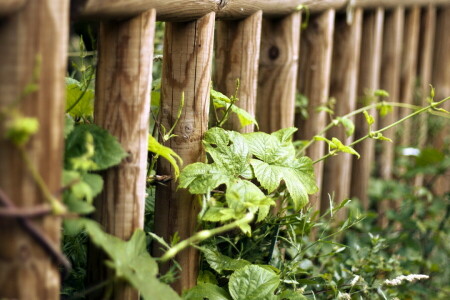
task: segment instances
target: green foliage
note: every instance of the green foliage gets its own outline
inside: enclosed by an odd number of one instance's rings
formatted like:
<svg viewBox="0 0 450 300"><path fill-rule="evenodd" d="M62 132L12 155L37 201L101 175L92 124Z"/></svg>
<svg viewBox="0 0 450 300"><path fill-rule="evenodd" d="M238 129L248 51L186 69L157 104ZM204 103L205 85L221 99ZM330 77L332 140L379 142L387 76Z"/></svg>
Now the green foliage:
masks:
<svg viewBox="0 0 450 300"><path fill-rule="evenodd" d="M172 166L174 170L175 178L177 178L178 177L180 173L178 164L182 165L183 163L182 158L171 149L160 144L153 136L149 135L148 138L148 151L153 152L153 153L166 159Z"/></svg>
<svg viewBox="0 0 450 300"><path fill-rule="evenodd" d="M233 273L230 277L229 284L229 290L231 295L234 300L248 300L271 299L276 299L274 296L274 292L280 283L279 276L274 273L274 272L256 265L250 265L242 268Z"/></svg>
<svg viewBox="0 0 450 300"><path fill-rule="evenodd" d="M26 144L32 136L38 131L39 127L39 123L36 118L24 117L18 113L11 115L6 123L5 138L9 140L14 144L18 146L22 146Z"/></svg>
<svg viewBox="0 0 450 300"><path fill-rule="evenodd" d="M70 133L66 141L65 156L65 167L68 169L86 169L98 171L106 169L119 163L127 154L120 145L116 138L114 137L105 130L94 124L80 124ZM94 152L92 149L92 145L95 150ZM91 160L90 164L87 159ZM89 157L85 157L87 153Z"/></svg>
<svg viewBox="0 0 450 300"><path fill-rule="evenodd" d="M70 114L74 118L92 118L94 109L94 90L83 86L80 82L72 78L66 78L66 112Z"/></svg>
<svg viewBox="0 0 450 300"><path fill-rule="evenodd" d="M324 141L328 144L329 148L329 152L331 155L335 155L339 152L343 152L351 154L356 156L360 159L360 154L353 149L353 148L349 146L345 146L339 139L333 137L332 140L327 140L329 139L320 136L316 136L314 140L320 141Z"/></svg>

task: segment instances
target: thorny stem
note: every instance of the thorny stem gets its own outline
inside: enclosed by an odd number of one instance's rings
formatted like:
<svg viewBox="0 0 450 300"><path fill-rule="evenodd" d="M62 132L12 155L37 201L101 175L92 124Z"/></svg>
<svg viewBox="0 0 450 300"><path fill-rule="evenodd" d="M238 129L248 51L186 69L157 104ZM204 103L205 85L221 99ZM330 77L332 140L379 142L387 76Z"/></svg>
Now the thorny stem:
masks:
<svg viewBox="0 0 450 300"><path fill-rule="evenodd" d="M231 230L242 225L250 223L254 217L254 213L247 213L243 218L236 221L217 228L212 229L208 230L203 230L184 240L175 245L168 250L160 259L160 261L165 262L173 258L181 251L191 245L196 244L215 235Z"/></svg>
<svg viewBox="0 0 450 300"><path fill-rule="evenodd" d="M434 102L429 105L418 110L399 120L381 129L374 131L369 132L368 134L355 141L348 145L350 147L355 145L373 136L381 133L402 123L409 119L410 119L420 114L429 110L430 109L434 109L438 106L442 104L450 99L450 97L448 97L438 102ZM315 164L324 160L336 154L337 153L331 152L313 162L313 164ZM364 109L370 109L373 105L369 106ZM387 104L391 105L389 103L385 103L387 106Z"/></svg>

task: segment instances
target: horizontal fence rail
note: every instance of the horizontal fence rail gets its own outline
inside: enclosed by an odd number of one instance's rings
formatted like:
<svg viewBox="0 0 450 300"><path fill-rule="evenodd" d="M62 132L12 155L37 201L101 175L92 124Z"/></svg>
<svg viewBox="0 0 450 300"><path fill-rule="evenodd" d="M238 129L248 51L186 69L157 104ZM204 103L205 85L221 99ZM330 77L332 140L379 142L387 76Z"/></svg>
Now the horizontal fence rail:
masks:
<svg viewBox="0 0 450 300"><path fill-rule="evenodd" d="M421 6L430 4L437 5L450 5L450 0L251 0L141 0L72 0L72 13L75 18L124 18L139 14L149 9L155 9L157 12L157 19L163 21L186 21L199 18L211 12L215 12L218 19L243 19L261 10L266 17L278 17L290 14L303 7L307 7L310 12L317 12L332 9L339 10L361 8L375 8L379 7L390 8L398 6L408 7L417 5Z"/></svg>
<svg viewBox="0 0 450 300"><path fill-rule="evenodd" d="M259 121L259 129L268 133L291 125L299 128L295 138L302 141L314 138L333 119L365 106L369 94L382 87L390 93L389 101L423 105L414 101L417 90L425 100L430 82L436 86L438 100L450 95L450 0L71 0L0 0L0 96L0 111L14 101L30 81L36 61L42 60L39 81L43 88L24 98L21 110L39 119L42 127L27 149L35 160L52 192L60 188L63 125L64 73L66 67L69 11L73 20L99 20L97 65L94 122L114 134L128 154L120 165L102 173L105 184L104 191L95 199L96 211L93 216L110 234L126 240L144 223L150 96L156 19L165 22L164 51L162 64L160 114L155 123L174 130L175 137L164 143L183 158L184 165L207 160L202 141L209 122L211 78L215 89L229 96L236 92L236 81L240 81L237 105L246 110ZM395 147L431 144L442 149L450 129L446 127L434 137L427 136L425 123L419 131L406 124L402 135L395 144L383 143L379 148L372 138L354 146L361 159L345 154L314 165L316 178L322 192L310 197L313 209L324 211L330 206L330 198L338 203L350 197L357 198L365 209L369 208L368 190L371 172L386 180L394 179ZM0 220L0 244L12 243L11 250L0 249L0 299L59 299L59 272L53 261L13 222ZM156 187L155 214L155 233L168 241L176 234L184 240L198 230L197 216L201 208L197 197L178 187L176 179ZM43 202L18 153L0 136L0 188L10 195L16 206L30 207ZM182 269L179 280L172 285L179 293L196 284L199 267L199 252L192 246L175 257ZM103 282L111 272L103 264L104 254L90 248L88 276L90 286ZM347 136L342 128L336 127L323 136L337 137L347 145L365 136L369 129L362 114L351 117L356 125L355 133ZM50 216L36 222L56 246L59 242L60 220ZM125 282L115 285L111 299L138 300L140 294ZM381 128L406 115L408 111L399 109L387 117L375 120L374 129ZM324 142L315 142L305 152L314 160L320 160L327 152ZM166 160L159 160L157 175L172 175L174 170ZM244 132L255 131L253 125L242 128L237 118L231 118L227 128ZM307 98L307 119L295 108L298 95ZM388 200L373 207L382 213L399 205ZM450 190L448 176L440 179L439 192ZM20 253L24 249L32 254L22 263ZM332 103L335 115L327 114L325 109ZM161 256L161 250L154 244L153 256ZM395 130L384 134L394 140ZM100 294L90 294L90 299L102 298ZM168 264L160 266L163 272L170 269ZM424 178L416 177L416 184L420 185ZM375 107L368 112L376 116ZM379 224L385 224L386 218L382 217ZM375 170L376 162L382 167ZM308 24L302 29L302 21Z"/></svg>

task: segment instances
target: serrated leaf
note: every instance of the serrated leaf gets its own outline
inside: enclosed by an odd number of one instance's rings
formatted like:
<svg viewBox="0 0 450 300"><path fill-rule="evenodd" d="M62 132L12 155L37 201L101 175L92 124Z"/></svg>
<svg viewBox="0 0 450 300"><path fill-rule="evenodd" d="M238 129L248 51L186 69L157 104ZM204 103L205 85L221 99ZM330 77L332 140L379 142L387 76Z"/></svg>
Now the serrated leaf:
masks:
<svg viewBox="0 0 450 300"><path fill-rule="evenodd" d="M258 300L273 296L274 292L278 286L280 282L279 276L272 272L256 265L249 265L238 270L231 275L229 282L229 290L231 295L234 300Z"/></svg>
<svg viewBox="0 0 450 300"><path fill-rule="evenodd" d="M92 117L94 108L94 91L88 88L83 90L80 83L74 79L66 79L66 110L71 110L67 112L73 117Z"/></svg>
<svg viewBox="0 0 450 300"><path fill-rule="evenodd" d="M183 162L181 158L181 157L170 148L162 145L151 135L149 135L148 138L148 151L152 152L166 159L172 166L174 170L174 174L177 179L180 174L180 172L178 164L182 166ZM178 163L177 162L178 159Z"/></svg>
<svg viewBox="0 0 450 300"><path fill-rule="evenodd" d="M71 159L83 156L87 150L86 138L87 134L91 135L93 139L94 151L92 159L96 166L92 166L91 170L103 170L120 163L128 154L123 149L117 139L105 130L94 124L83 124L75 127L75 128L68 137L66 141L65 160L65 166L67 169L71 169Z"/></svg>
<svg viewBox="0 0 450 300"><path fill-rule="evenodd" d="M224 271L235 271L244 267L251 264L247 261L242 259L234 259L220 253L216 250L209 248L202 248L200 249L204 256L206 260L212 269L221 274Z"/></svg>
<svg viewBox="0 0 450 300"><path fill-rule="evenodd" d="M109 258L106 264L115 271L116 276L127 281L134 287L139 290L144 300L155 300L180 299L177 293L168 286L157 279L158 269L157 263L148 253L146 247L146 238L145 233L141 230L136 230L129 241L124 241L114 236L109 235L102 231L98 224L92 221L84 219L83 222L87 232L93 243L105 251Z"/></svg>
<svg viewBox="0 0 450 300"><path fill-rule="evenodd" d="M344 117L339 117L335 119L339 122L339 123L343 125L346 131L346 135L348 136L352 136L355 130L355 126L353 121L348 118Z"/></svg>
<svg viewBox="0 0 450 300"><path fill-rule="evenodd" d="M195 163L187 166L183 169L180 175L179 180L179 188L188 188L190 193L195 194L205 194L211 192L215 188L222 184L229 184L230 180L230 176L224 173L224 171L215 164Z"/></svg>
<svg viewBox="0 0 450 300"><path fill-rule="evenodd" d="M183 295L182 299L187 300L202 300L206 299L211 300L231 300L231 298L227 292L222 288L214 284L208 283L201 283L187 291Z"/></svg>

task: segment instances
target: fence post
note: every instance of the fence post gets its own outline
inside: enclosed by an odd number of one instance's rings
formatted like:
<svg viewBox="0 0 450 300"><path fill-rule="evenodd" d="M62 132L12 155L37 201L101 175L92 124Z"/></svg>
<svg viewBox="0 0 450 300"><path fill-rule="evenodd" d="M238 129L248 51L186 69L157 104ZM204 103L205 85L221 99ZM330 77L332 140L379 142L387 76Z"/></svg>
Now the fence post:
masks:
<svg viewBox="0 0 450 300"><path fill-rule="evenodd" d="M4 111L9 118L13 114L3 110L17 102L17 108L24 116L37 118L39 122L39 129L36 135L25 145L24 149L51 193L57 194L61 187L61 180L63 145L63 122L65 95L64 78L66 70L66 61L68 37L69 1L58 0L29 1L17 12L0 20L0 111ZM60 218L51 215L44 217L20 222L10 219L0 219L0 299L23 299L32 300L44 299L55 300L60 298L60 271L56 261L52 260L50 253L44 250L42 243L37 242L20 224L31 223L47 238L51 246L58 250L60 239ZM0 115L0 188L3 193L1 206L5 206L6 196L17 207L30 208L47 202L17 148L4 139L5 121ZM36 84L37 89L29 93L25 92L31 84Z"/></svg>
<svg viewBox="0 0 450 300"><path fill-rule="evenodd" d="M436 21L436 8L431 4L423 9L419 49L419 66L418 75L420 82L420 99L418 104L423 106L428 105L427 98L429 94L432 77L433 57L433 52L435 35ZM420 149L424 149L427 143L428 127L428 114L422 114L419 118L419 131L417 143L417 147ZM415 186L423 186L424 176L420 173L415 179Z"/></svg>
<svg viewBox="0 0 450 300"><path fill-rule="evenodd" d="M379 88L379 79L381 63L382 38L383 32L384 10L381 7L376 10L365 12L364 16L361 45L359 74L358 87L358 99L357 108L364 107L367 103L367 94ZM356 151L361 155L361 160L353 156L352 173L351 196L358 198L361 202L364 208L368 208L369 204L367 192L374 155L374 143L372 139L368 139L354 146ZM355 118L355 134L354 138L358 139L367 134L368 128L365 117L358 114ZM369 113L373 113L373 110Z"/></svg>
<svg viewBox="0 0 450 300"><path fill-rule="evenodd" d="M208 124L210 81L215 18L215 13L211 13L195 21L176 23L166 23L164 49L161 98L161 124L170 129L176 120L183 93L185 101L182 114L173 133L177 136L169 140L166 144L182 157L185 165L205 160L205 155L202 145L203 134L207 130ZM181 239L185 239L193 234L195 230L200 206L199 199L184 190L177 190L177 184L174 180L163 186L157 186L155 209L155 233L169 241L177 232ZM179 280L173 284L174 289L181 293L183 289L189 288L196 284L198 269L198 253L195 248L190 247L179 254L176 259L182 269L181 276ZM168 175L173 174L171 166L166 161L160 161L158 167L158 174ZM155 246L155 253L160 253L156 250L160 246Z"/></svg>
<svg viewBox="0 0 450 300"><path fill-rule="evenodd" d="M390 93L387 101L399 102L400 90L400 73L402 57L402 49L404 18L404 7L398 7L393 10L386 13L384 27L384 32L383 47L380 80L380 87ZM385 180L392 179L394 163L395 149L393 142L381 141L381 151L377 157L378 161L377 167L381 178ZM385 212L390 208L395 208L397 205L390 200L386 200L378 204L378 211L380 215L379 221L381 225L386 225L387 219ZM397 118L397 109L393 108L391 112L384 116L380 116L379 121L379 128L382 128L393 123ZM388 138L395 139L395 129L393 128L382 133Z"/></svg>
<svg viewBox="0 0 450 300"><path fill-rule="evenodd" d="M412 105L414 101L414 93L416 80L418 48L420 27L420 6L415 6L406 12L405 19L404 33L403 38L402 65L401 70L400 99L403 103ZM401 133L399 136L400 141L398 144L402 146L411 146L411 122L408 121L401 126ZM408 109L400 108L398 117L403 118L412 111Z"/></svg>
<svg viewBox="0 0 450 300"><path fill-rule="evenodd" d="M217 23L216 50L215 56L216 66L214 83L218 91L229 96L234 94L236 90L236 80L239 79L240 83L238 94L239 101L235 104L255 117L257 93L258 68L260 49L262 18L262 11L259 11L243 20L233 21L220 21ZM240 124L239 119L234 115L232 115L226 127L230 129L242 132L252 132L254 129L254 125L249 125L243 128Z"/></svg>
<svg viewBox="0 0 450 300"><path fill-rule="evenodd" d="M93 218L102 224L106 232L119 237L127 241L136 229L143 227L145 202L147 154L148 127L150 104L150 93L153 53L153 47L154 27L156 14L154 10L150 10L136 17L122 21L101 22L99 33L99 58L96 81L95 123L104 128L117 138L129 156L123 160L119 166L109 169L102 174L104 179L104 190L95 200L96 211ZM107 279L109 273L104 263L104 257L100 250L91 247L89 252L88 265L88 279L90 284L95 284ZM111 299L139 299L138 292L124 283L119 283L114 285L114 291ZM102 296L101 291L88 296L92 299L98 299Z"/></svg>
<svg viewBox="0 0 450 300"><path fill-rule="evenodd" d="M356 9L350 24L348 24L345 14L338 15L336 19L333 47L333 54L330 85L330 96L336 100L334 109L335 117L345 115L356 109L357 88L359 65L362 25L362 9ZM339 153L337 157L331 157L325 161L321 198L328 200L330 195L334 195L335 202L339 203L346 199L350 196L351 173L353 156L346 153ZM345 144L350 144L353 140L353 136L347 137L345 128L341 125L332 128L327 134L328 138L336 137ZM327 209L330 203L324 200L322 210Z"/></svg>
<svg viewBox="0 0 450 300"><path fill-rule="evenodd" d="M325 112L316 112L317 108L326 104L329 100L329 90L333 44L333 40L335 13L335 10L328 10L320 14L312 16L307 27L303 32L300 44L300 52L301 54L299 67L298 86L298 91L308 99L308 118L303 120L297 115L296 126L300 129L296 138L305 139L310 139L319 133L319 131L325 127L327 121ZM315 160L323 156L325 151L324 143L320 142L316 142L307 150L306 154ZM317 184L320 189L322 182L323 162L314 165ZM321 210L320 195L314 195L310 197L311 203L316 210ZM325 202L329 199L321 199Z"/></svg>
<svg viewBox="0 0 450 300"><path fill-rule="evenodd" d="M260 126L260 130L268 133L284 128L294 126L295 97L298 68L299 49L300 39L301 15L300 11L279 19L264 19L262 27L261 50L259 68L258 91L258 104L256 114Z"/></svg>
<svg viewBox="0 0 450 300"><path fill-rule="evenodd" d="M444 99L450 95L450 44L450 40L448 37L448 32L450 32L450 8L443 8L438 12L437 21L434 52L433 78L432 81L436 89L436 100ZM443 150L450 144L450 140L449 136L450 132L450 125L448 120L444 120L443 127L435 138L434 147ZM436 185L435 192L440 195L450 191L450 171L447 171L445 175L440 177L437 181ZM450 101L447 101L443 107L448 111L450 111Z"/></svg>

